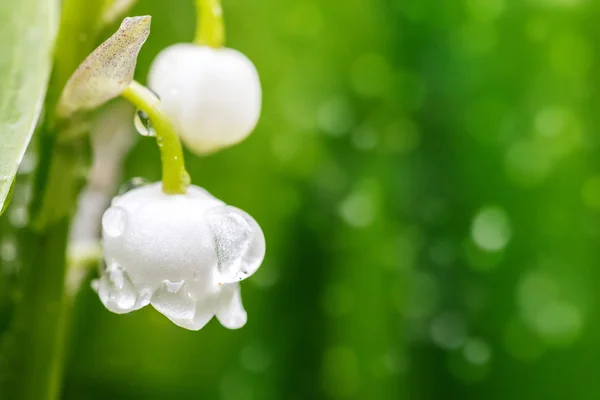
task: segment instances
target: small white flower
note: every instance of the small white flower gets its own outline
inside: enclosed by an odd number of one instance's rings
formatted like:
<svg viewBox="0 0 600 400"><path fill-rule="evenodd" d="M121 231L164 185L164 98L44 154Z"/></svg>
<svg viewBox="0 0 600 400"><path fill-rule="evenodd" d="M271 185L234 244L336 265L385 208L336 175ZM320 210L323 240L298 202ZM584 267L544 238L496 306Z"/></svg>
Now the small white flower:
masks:
<svg viewBox="0 0 600 400"><path fill-rule="evenodd" d="M160 182L134 189L113 199L112 205L105 213L102 220L102 231L106 269L100 279L94 282L94 286L106 308L116 313L128 313L150 304L177 325L192 330L199 330L215 315L222 325L230 329L241 328L246 322L247 316L241 301L239 282L256 272L264 257L265 243L262 231L254 219L241 210L225 204L200 187L190 186L185 195L167 195L162 192Z"/></svg>
<svg viewBox="0 0 600 400"><path fill-rule="evenodd" d="M243 54L235 50L227 48L214 48L192 44L177 44L164 49L156 58L152 64L148 80L149 86L159 97L168 115L178 127L183 141L194 153L205 154L238 143L249 135L258 122L261 106L261 88L258 74L252 62Z"/></svg>

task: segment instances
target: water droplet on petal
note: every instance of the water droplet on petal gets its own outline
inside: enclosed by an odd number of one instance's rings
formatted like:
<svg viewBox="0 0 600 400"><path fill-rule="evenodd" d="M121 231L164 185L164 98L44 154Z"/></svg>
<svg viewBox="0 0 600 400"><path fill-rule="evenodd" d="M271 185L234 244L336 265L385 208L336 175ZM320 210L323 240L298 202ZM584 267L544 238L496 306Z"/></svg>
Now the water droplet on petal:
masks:
<svg viewBox="0 0 600 400"><path fill-rule="evenodd" d="M134 125L138 133L143 136L156 136L156 133L148 116L145 112L141 110L137 110L134 116Z"/></svg>
<svg viewBox="0 0 600 400"><path fill-rule="evenodd" d="M151 303L155 309L166 316L174 322L178 324L183 320L187 320L191 321L194 317L196 304L190 295L184 281L175 281L163 280L158 290L152 295Z"/></svg>
<svg viewBox="0 0 600 400"><path fill-rule="evenodd" d="M139 289L138 307L136 308L141 308L149 304L150 304L151 299L153 294L153 290L149 287L147 287L140 290Z"/></svg>
<svg viewBox="0 0 600 400"><path fill-rule="evenodd" d="M93 282L92 287L97 291L102 302L106 308L115 313L126 313L136 309L137 293L127 273L118 264L113 264L107 270L100 279Z"/></svg>
<svg viewBox="0 0 600 400"><path fill-rule="evenodd" d="M184 282L183 280L176 282L172 282L168 280L166 280L162 282L165 286L166 289L171 293L177 294L183 286Z"/></svg>
<svg viewBox="0 0 600 400"><path fill-rule="evenodd" d="M222 274L221 278L224 283L238 282L252 275L259 267L263 259L265 251L265 243L263 234L257 223L246 213L234 207L226 206L213 209L209 216L209 222L214 238L219 272Z"/></svg>
<svg viewBox="0 0 600 400"><path fill-rule="evenodd" d="M112 237L117 237L121 236L124 232L126 228L127 222L127 212L121 207L117 206L113 206L106 210L102 218L102 225L105 235Z"/></svg>
<svg viewBox="0 0 600 400"><path fill-rule="evenodd" d="M120 186L118 194L120 195L130 191L139 187L144 186L150 184L150 183L151 182L144 178L140 177L134 177Z"/></svg>

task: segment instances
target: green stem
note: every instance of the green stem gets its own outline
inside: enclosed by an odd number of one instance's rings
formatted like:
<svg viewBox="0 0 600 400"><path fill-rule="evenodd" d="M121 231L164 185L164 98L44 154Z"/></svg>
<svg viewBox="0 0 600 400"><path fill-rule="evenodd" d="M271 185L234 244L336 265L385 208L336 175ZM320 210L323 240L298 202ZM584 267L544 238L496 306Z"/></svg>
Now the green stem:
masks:
<svg viewBox="0 0 600 400"><path fill-rule="evenodd" d="M196 30L194 41L195 44L206 45L215 48L219 48L224 45L225 37L223 14L220 0L196 0L196 11L197 15Z"/></svg>
<svg viewBox="0 0 600 400"><path fill-rule="evenodd" d="M134 80L122 94L122 96L148 115L153 128L156 132L157 140L161 153L163 188L163 192L169 194L185 194L190 182L189 175L185 168L182 147L174 125L167 116L163 109L159 100L149 89Z"/></svg>

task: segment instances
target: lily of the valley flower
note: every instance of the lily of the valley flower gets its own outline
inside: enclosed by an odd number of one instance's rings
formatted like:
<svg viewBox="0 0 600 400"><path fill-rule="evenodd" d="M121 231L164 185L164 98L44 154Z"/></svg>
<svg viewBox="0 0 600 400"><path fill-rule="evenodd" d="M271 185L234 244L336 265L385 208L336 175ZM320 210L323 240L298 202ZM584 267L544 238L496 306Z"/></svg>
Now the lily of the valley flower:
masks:
<svg viewBox="0 0 600 400"><path fill-rule="evenodd" d="M265 240L261 229L252 217L241 210L225 204L200 187L190 185L186 194L168 195L162 192L160 182L134 189L113 199L111 207L105 212L102 222L102 231L106 268L101 278L95 282L94 286L106 308L116 313L128 313L150 304L177 325L192 330L199 330L215 315L222 325L230 329L241 328L246 322L247 316L241 301L239 282L253 274L261 264L265 253Z"/></svg>
<svg viewBox="0 0 600 400"><path fill-rule="evenodd" d="M182 140L194 153L205 154L238 143L249 135L258 122L261 106L261 88L258 74L252 62L240 52L227 48L214 48L192 44L175 44L162 51L153 62L149 76L149 86L159 97L167 113L179 128Z"/></svg>

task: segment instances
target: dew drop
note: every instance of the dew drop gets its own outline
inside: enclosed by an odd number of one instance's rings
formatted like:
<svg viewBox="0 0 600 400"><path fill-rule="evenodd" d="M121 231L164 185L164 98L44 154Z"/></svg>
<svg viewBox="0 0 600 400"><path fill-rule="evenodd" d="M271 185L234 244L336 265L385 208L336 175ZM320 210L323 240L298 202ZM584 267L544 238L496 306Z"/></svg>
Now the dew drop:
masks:
<svg viewBox="0 0 600 400"><path fill-rule="evenodd" d="M148 116L145 112L141 110L137 110L134 116L134 125L138 133L143 136L156 136L156 133Z"/></svg>
<svg viewBox="0 0 600 400"><path fill-rule="evenodd" d="M221 277L225 283L238 282L253 274L259 267L264 255L264 238L256 222L235 207L225 206L214 211L209 217L209 222L214 238L218 267Z"/></svg>
<svg viewBox="0 0 600 400"><path fill-rule="evenodd" d="M122 267L117 264L112 264L99 280L92 283L92 287L97 291L102 302L106 308L115 313L126 313L134 309L137 301L137 293L129 277Z"/></svg>
<svg viewBox="0 0 600 400"><path fill-rule="evenodd" d="M151 303L154 308L175 322L183 320L192 320L194 316L196 306L195 301L191 298L184 281L175 281L163 280L160 287L152 296Z"/></svg>
<svg viewBox="0 0 600 400"><path fill-rule="evenodd" d="M124 232L126 228L127 222L127 213L123 208L118 206L114 206L109 208L104 214L102 218L102 224L103 230L105 235L112 237L117 237L121 236Z"/></svg>
<svg viewBox="0 0 600 400"><path fill-rule="evenodd" d="M438 346L444 349L451 350L459 348L463 344L466 339L467 328L464 319L460 314L452 312L447 312L438 316L432 321L431 328L431 338Z"/></svg>
<svg viewBox="0 0 600 400"><path fill-rule="evenodd" d="M183 280L175 282L172 282L168 280L166 280L162 282L165 286L166 289L171 293L177 294L183 286L184 282Z"/></svg>
<svg viewBox="0 0 600 400"><path fill-rule="evenodd" d="M119 188L118 194L120 195L130 191L139 187L144 186L150 183L147 179L140 177L135 177L122 184Z"/></svg>

